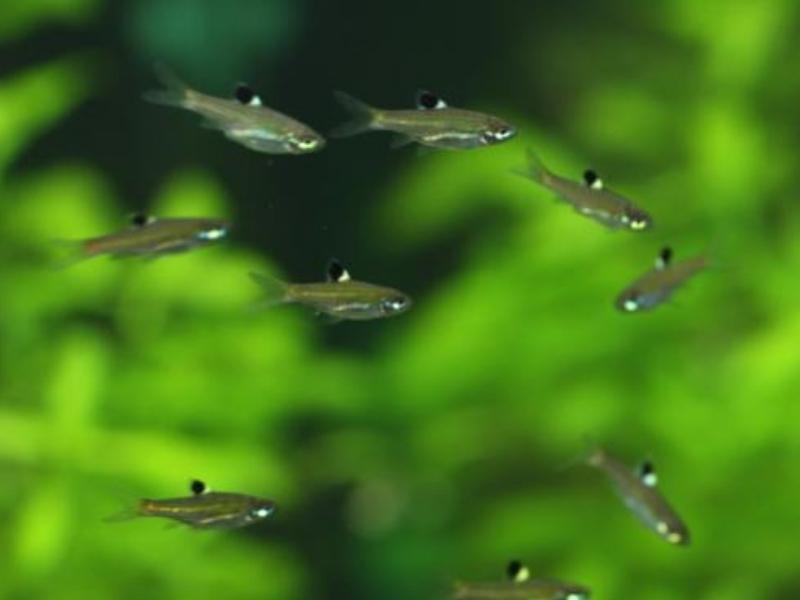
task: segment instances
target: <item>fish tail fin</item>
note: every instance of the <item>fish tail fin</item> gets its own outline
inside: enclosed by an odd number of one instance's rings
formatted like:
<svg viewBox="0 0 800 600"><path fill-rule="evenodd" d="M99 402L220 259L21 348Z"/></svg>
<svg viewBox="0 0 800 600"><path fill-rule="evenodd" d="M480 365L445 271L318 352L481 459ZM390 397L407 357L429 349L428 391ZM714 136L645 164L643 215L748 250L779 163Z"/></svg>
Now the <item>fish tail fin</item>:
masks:
<svg viewBox="0 0 800 600"><path fill-rule="evenodd" d="M87 251L85 243L81 241L73 240L57 239L50 243L51 247L50 266L56 270L61 270L65 269L91 257L91 254Z"/></svg>
<svg viewBox="0 0 800 600"><path fill-rule="evenodd" d="M605 460L606 455L604 449L600 446L590 437L587 434L583 439L584 449L578 455L573 457L559 466L557 471L564 471L580 465L586 465L596 467L600 466Z"/></svg>
<svg viewBox="0 0 800 600"><path fill-rule="evenodd" d="M455 600L459 600L467 597L469 593L469 589L468 585L464 582L459 580L454 580L452 583L452 598Z"/></svg>
<svg viewBox="0 0 800 600"><path fill-rule="evenodd" d="M257 304L257 308L267 308L288 302L289 300L288 285L284 282L272 276L251 272L249 272L250 278L261 287L265 297Z"/></svg>
<svg viewBox="0 0 800 600"><path fill-rule="evenodd" d="M607 456L605 449L594 442L586 440L588 445L584 455L583 462L587 465L593 467L600 467L606 462Z"/></svg>
<svg viewBox="0 0 800 600"><path fill-rule="evenodd" d="M153 90L144 93L143 97L146 101L167 106L182 106L186 103L190 89L172 70L162 63L157 63L153 66L157 80L165 87L161 90Z"/></svg>
<svg viewBox="0 0 800 600"><path fill-rule="evenodd" d="M528 177L539 183L544 183L549 175L549 172L540 157L530 148L526 149L527 168L524 173Z"/></svg>
<svg viewBox="0 0 800 600"><path fill-rule="evenodd" d="M135 506L123 508L117 512L104 518L103 521L107 523L117 523L132 520L146 515L142 509L142 504L140 500Z"/></svg>
<svg viewBox="0 0 800 600"><path fill-rule="evenodd" d="M334 96L339 103L351 114L351 120L344 123L336 127L329 132L330 136L336 138L349 137L369 130L374 125L377 114L377 110L364 102L342 91L335 91Z"/></svg>

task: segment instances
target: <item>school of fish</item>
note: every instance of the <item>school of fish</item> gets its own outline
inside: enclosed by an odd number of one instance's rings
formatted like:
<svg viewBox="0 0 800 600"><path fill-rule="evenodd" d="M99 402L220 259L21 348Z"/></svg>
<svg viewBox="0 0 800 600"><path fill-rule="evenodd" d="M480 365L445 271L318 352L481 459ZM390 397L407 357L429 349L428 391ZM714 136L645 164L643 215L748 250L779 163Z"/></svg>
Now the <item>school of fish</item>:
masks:
<svg viewBox="0 0 800 600"><path fill-rule="evenodd" d="M273 155L296 155L322 151L328 144L324 136L297 119L265 106L260 97L246 84L239 84L230 97L216 97L194 90L164 66L157 66L156 74L164 89L144 94L149 102L180 108L201 115L204 126L222 133L226 138L253 151ZM379 109L340 91L334 94L351 119L330 132L330 137L343 138L371 131L391 132L393 148L412 144L441 149L464 150L491 146L514 139L518 129L500 117L472 110L450 107L446 101L427 90L416 93L415 108ZM304 283L285 282L269 274L249 273L263 295L257 305L266 308L286 304L301 304L329 322L374 320L402 314L412 308L412 299L399 289L352 279L344 264L331 259L323 281ZM225 240L232 227L226 219L202 217L162 218L139 214L133 215L127 228L71 243L70 263L99 256L156 258L189 251ZM231 529L260 524L277 511L275 501L243 493L210 491L202 480L192 480L188 495L164 499L140 499L133 507L108 520L114 521L145 517L165 519L197 529ZM654 218L637 203L606 187L599 174L588 168L575 180L552 172L532 149L525 152L526 167L513 170L568 204L577 213L609 229L645 233L654 227ZM582 463L603 473L612 484L622 504L648 529L672 546L689 546L690 530L659 489L655 468L649 460L634 469L602 447L593 446ZM450 595L454 600L588 600L592 591L586 586L547 577L531 579L528 567L516 560L508 563L506 580L480 582L456 581ZM613 304L624 314L651 311L669 301L675 292L709 265L709 258L702 254L676 263L671 247L662 247L652 268L622 288Z"/></svg>

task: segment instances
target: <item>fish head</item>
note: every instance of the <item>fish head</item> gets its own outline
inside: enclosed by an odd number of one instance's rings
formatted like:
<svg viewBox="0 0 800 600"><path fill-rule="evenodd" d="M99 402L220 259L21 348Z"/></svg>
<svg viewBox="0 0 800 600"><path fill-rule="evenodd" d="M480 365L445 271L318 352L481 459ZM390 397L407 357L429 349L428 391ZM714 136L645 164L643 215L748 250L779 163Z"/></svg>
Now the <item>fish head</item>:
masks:
<svg viewBox="0 0 800 600"><path fill-rule="evenodd" d="M690 535L688 529L681 521L676 519L669 522L665 521L659 522L657 526L658 533L668 542L674 545L681 546L688 546L690 543Z"/></svg>
<svg viewBox="0 0 800 600"><path fill-rule="evenodd" d="M641 231L649 229L653 225L652 218L647 213L633 206L626 206L623 212L622 219L623 224L629 229L633 231Z"/></svg>
<svg viewBox="0 0 800 600"><path fill-rule="evenodd" d="M632 287L620 294L616 300L615 305L621 312L632 313L653 308L665 299L669 292L661 289L647 290Z"/></svg>
<svg viewBox="0 0 800 600"><path fill-rule="evenodd" d="M290 153L295 154L303 154L315 152L320 150L325 146L326 140L319 134L310 130L306 130L301 132L291 133L288 137L286 142Z"/></svg>
<svg viewBox="0 0 800 600"><path fill-rule="evenodd" d="M498 118L491 117L488 121L481 137L484 144L489 145L503 142L508 140L515 136L517 131L512 125Z"/></svg>
<svg viewBox="0 0 800 600"><path fill-rule="evenodd" d="M380 310L385 316L389 316L402 313L408 310L412 303L411 297L401 292L392 289L391 293L384 297L380 302Z"/></svg>
<svg viewBox="0 0 800 600"><path fill-rule="evenodd" d="M198 241L207 242L211 242L219 240L227 236L231 226L229 221L221 219L205 219L200 221L198 231L194 234Z"/></svg>
<svg viewBox="0 0 800 600"><path fill-rule="evenodd" d="M252 498L248 508L247 517L249 521L259 521L265 519L273 514L276 509L276 504L271 500L259 498Z"/></svg>
<svg viewBox="0 0 800 600"><path fill-rule="evenodd" d="M630 288L620 294L615 301L615 305L620 311L628 313L636 312L646 307L643 301L645 296L636 288Z"/></svg>

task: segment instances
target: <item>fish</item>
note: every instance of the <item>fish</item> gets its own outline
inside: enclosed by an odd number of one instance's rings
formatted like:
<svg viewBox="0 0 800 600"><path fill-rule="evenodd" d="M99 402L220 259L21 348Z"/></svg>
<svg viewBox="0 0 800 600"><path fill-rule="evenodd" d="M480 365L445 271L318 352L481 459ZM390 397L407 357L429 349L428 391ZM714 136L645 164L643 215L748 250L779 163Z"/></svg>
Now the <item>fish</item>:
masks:
<svg viewBox="0 0 800 600"><path fill-rule="evenodd" d="M168 254L182 252L214 243L226 237L230 228L230 223L223 219L201 218L157 218L143 214L136 214L131 217L129 227L118 232L68 243L72 255L67 263L103 255L108 255L119 258L136 256L154 258Z"/></svg>
<svg viewBox="0 0 800 600"><path fill-rule="evenodd" d="M529 569L517 560L509 562L507 569L508 581L490 582L456 582L454 588L452 596L453 600L588 600L591 595L590 589L584 586L552 579L530 579Z"/></svg>
<svg viewBox="0 0 800 600"><path fill-rule="evenodd" d="M627 507L644 525L670 544L678 546L688 546L690 542L690 534L686 525L659 491L657 474L652 462L646 460L636 469L632 469L600 447L595 447L586 460L587 464L604 472L613 483L619 495Z"/></svg>
<svg viewBox="0 0 800 600"><path fill-rule="evenodd" d="M310 127L291 117L265 106L259 96L246 84L238 84L231 99L211 96L192 89L163 65L156 65L156 75L166 89L144 93L144 98L151 103L182 108L200 114L204 119L203 126L221 131L226 138L257 152L278 155L288 154L293 155L306 154L320 151L326 144L325 138Z"/></svg>
<svg viewBox="0 0 800 600"><path fill-rule="evenodd" d="M428 91L422 90L416 94L416 109L392 110L373 107L341 91L334 92L336 99L352 116L352 120L336 128L330 133L331 137L347 137L368 131L390 131L396 134L391 146L398 147L413 143L418 143L428 147L450 149L468 149L497 144L511 139L518 133L513 126L498 117L483 113L449 107L443 99Z"/></svg>
<svg viewBox="0 0 800 600"><path fill-rule="evenodd" d="M572 206L575 211L602 224L611 229L624 229L635 232L649 230L653 225L653 219L648 213L634 205L631 201L605 187L604 183L597 173L591 169L585 170L582 182L573 181L555 174L548 170L536 153L529 149L527 153L528 165L527 169L515 169L514 173L521 175L552 191L563 201Z"/></svg>
<svg viewBox="0 0 800 600"><path fill-rule="evenodd" d="M618 295L615 301L615 307L622 312L629 313L639 312L652 309L670 299L673 293L690 279L707 267L709 263L707 257L702 255L676 263L672 263L673 251L670 247L665 247L660 251L653 268L631 284Z"/></svg>
<svg viewBox="0 0 800 600"><path fill-rule="evenodd" d="M369 320L397 315L406 311L411 307L412 301L408 295L396 289L353 280L349 273L339 261L331 260L328 265L326 281L317 283L287 283L266 275L250 273L251 278L262 287L265 293L264 306L291 303L300 304L314 309L318 314L325 315L333 322L344 320Z"/></svg>
<svg viewBox="0 0 800 600"><path fill-rule="evenodd" d="M190 487L191 492L190 496L166 499L141 499L133 510L128 511L107 520L116 521L139 517L152 517L169 519L189 526L196 529L232 529L248 526L264 520L275 512L276 504L271 500L238 493L211 491L202 480L192 480Z"/></svg>

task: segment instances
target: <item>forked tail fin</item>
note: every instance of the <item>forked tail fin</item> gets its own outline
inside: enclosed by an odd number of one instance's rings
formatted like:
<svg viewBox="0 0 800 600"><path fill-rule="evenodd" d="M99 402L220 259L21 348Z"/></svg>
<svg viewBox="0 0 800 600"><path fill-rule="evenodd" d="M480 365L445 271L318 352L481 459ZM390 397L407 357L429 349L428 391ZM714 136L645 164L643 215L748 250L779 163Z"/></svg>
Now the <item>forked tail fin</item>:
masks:
<svg viewBox="0 0 800 600"><path fill-rule="evenodd" d="M67 268L91 257L93 255L87 251L85 243L77 240L67 240L60 239L51 241L50 248L50 253L48 257L49 265L54 269L59 270Z"/></svg>
<svg viewBox="0 0 800 600"><path fill-rule="evenodd" d="M190 89L176 74L162 63L155 63L154 70L157 78L165 89L149 91L143 95L144 99L152 103L170 106L184 106L188 98L188 93Z"/></svg>
<svg viewBox="0 0 800 600"><path fill-rule="evenodd" d="M275 277L252 272L249 275L252 280L261 287L265 297L257 304L257 308L267 308L285 303L289 300L288 295L288 285Z"/></svg>
<svg viewBox="0 0 800 600"><path fill-rule="evenodd" d="M522 168L518 168L514 170L515 173L531 179L539 183L544 183L548 176L549 172L540 158L532 149L527 148L526 153L527 165Z"/></svg>
<svg viewBox="0 0 800 600"><path fill-rule="evenodd" d="M117 523L127 521L141 517L146 515L141 508L141 501L135 505L136 506L123 508L117 512L104 518L103 521L107 523Z"/></svg>
<svg viewBox="0 0 800 600"><path fill-rule="evenodd" d="M583 436L583 445L584 447L580 453L561 464L557 468L558 471L565 471L576 466L585 465L596 467L600 466L605 460L606 455L605 451L589 434Z"/></svg>
<svg viewBox="0 0 800 600"><path fill-rule="evenodd" d="M336 99L351 115L351 120L344 123L336 127L329 132L330 137L340 138L352 136L369 130L374 123L377 110L360 100L341 91L335 91L334 95Z"/></svg>

